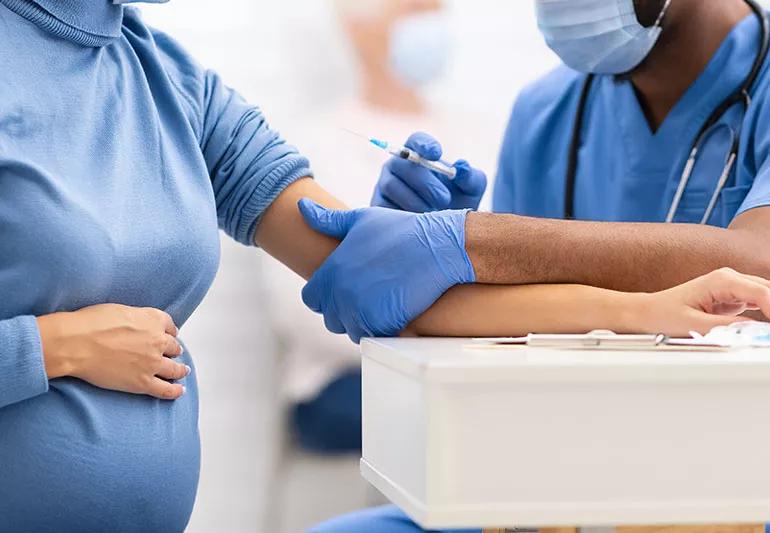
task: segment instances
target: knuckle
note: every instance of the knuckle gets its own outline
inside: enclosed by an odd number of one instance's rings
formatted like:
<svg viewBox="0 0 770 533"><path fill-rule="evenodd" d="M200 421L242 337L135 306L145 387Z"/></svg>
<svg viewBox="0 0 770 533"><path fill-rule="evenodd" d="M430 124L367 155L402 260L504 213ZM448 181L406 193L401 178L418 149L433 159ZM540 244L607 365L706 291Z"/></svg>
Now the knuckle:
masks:
<svg viewBox="0 0 770 533"><path fill-rule="evenodd" d="M723 267L712 272L708 277L712 278L715 282L724 283L732 278L732 274Z"/></svg>
<svg viewBox="0 0 770 533"><path fill-rule="evenodd" d="M164 334L153 334L150 339L150 345L153 350L157 352L161 352L164 351L166 344L166 339Z"/></svg>
<svg viewBox="0 0 770 533"><path fill-rule="evenodd" d="M158 370L162 364L163 358L161 354L158 350L153 347L149 347L145 355L145 360L147 368L154 371Z"/></svg>
<svg viewBox="0 0 770 533"><path fill-rule="evenodd" d="M156 310L156 316L158 320L164 323L168 323L173 324L173 320L171 316L166 312L162 310Z"/></svg>
<svg viewBox="0 0 770 533"><path fill-rule="evenodd" d="M140 389L144 391L150 391L152 388L153 380L153 376L147 374L143 374L138 377L137 381Z"/></svg>

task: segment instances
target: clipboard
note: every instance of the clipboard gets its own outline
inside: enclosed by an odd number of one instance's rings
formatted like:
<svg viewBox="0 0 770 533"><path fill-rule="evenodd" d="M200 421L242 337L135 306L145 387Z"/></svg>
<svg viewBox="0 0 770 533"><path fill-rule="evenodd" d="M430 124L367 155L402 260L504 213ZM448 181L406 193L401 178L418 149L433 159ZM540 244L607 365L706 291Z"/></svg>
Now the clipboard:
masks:
<svg viewBox="0 0 770 533"><path fill-rule="evenodd" d="M619 334L606 330L597 330L584 334L530 334L524 337L479 338L473 339L473 347L501 347L524 346L530 347L587 350L638 351L696 351L723 352L731 350L730 346L712 343L703 339L691 338L672 338L662 334Z"/></svg>

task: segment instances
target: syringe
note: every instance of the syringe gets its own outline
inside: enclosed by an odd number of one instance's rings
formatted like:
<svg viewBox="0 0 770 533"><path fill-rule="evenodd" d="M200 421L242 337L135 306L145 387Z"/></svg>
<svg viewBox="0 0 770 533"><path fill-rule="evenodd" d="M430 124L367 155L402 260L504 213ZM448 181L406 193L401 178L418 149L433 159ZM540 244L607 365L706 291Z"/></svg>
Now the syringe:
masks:
<svg viewBox="0 0 770 533"><path fill-rule="evenodd" d="M344 129L350 133L366 139L373 145L383 150L396 157L407 160L418 165L446 176L450 181L456 177L457 169L450 164L442 160L434 161L425 158L421 156L415 151L406 147L393 145L391 143L373 137L365 136L351 130Z"/></svg>

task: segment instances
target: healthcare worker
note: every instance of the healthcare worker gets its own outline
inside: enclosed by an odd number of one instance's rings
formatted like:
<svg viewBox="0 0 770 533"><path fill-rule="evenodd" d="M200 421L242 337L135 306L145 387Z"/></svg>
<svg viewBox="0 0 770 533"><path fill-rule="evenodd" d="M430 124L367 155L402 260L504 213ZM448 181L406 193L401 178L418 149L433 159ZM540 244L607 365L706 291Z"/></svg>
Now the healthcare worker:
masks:
<svg viewBox="0 0 770 533"><path fill-rule="evenodd" d="M535 0L538 24L548 44L565 64L525 89L516 101L503 143L494 195L494 211L513 215L471 213L467 218L466 244L478 281L486 283L578 283L629 291L654 291L723 265L766 277L770 272L770 206L770 77L767 72L768 26L766 13L750 0ZM385 165L372 204L411 211L477 207L485 187L472 171L451 182L422 168L394 158ZM313 530L319 532L404 532L420 530L392 506L338 519ZM405 144L429 159L441 158L441 144L427 134L415 134Z"/></svg>

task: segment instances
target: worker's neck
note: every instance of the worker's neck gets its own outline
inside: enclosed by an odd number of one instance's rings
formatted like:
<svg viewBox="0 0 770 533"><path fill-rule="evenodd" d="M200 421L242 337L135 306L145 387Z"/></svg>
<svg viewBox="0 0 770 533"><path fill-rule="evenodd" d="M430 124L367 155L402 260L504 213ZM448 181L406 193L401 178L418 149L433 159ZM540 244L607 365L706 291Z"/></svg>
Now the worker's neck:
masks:
<svg viewBox="0 0 770 533"><path fill-rule="evenodd" d="M705 68L723 41L735 25L751 12L745 0L699 0L681 1L672 3L670 10L666 17L660 39L650 55L640 67L629 75L651 128L655 132L677 102Z"/></svg>

